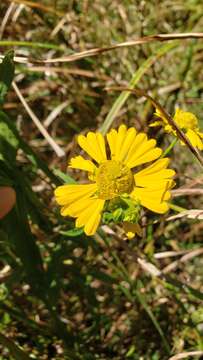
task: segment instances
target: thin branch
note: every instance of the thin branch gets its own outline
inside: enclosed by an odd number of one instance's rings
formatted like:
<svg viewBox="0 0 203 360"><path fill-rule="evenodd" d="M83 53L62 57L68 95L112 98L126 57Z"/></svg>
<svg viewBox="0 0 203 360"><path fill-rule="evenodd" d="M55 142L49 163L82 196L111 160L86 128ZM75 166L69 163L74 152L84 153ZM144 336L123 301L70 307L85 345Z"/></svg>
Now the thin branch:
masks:
<svg viewBox="0 0 203 360"><path fill-rule="evenodd" d="M65 102L61 103L51 111L47 117L44 121L44 127L47 128L50 126L50 125L59 114L70 104L69 101L63 101Z"/></svg>
<svg viewBox="0 0 203 360"><path fill-rule="evenodd" d="M26 110L30 117L33 121L41 133L59 157L61 157L65 156L65 154L64 150L59 147L59 146L53 139L41 123L27 103L25 99L21 93L18 87L14 81L12 84L12 85L18 97Z"/></svg>
<svg viewBox="0 0 203 360"><path fill-rule="evenodd" d="M161 259L170 257L174 257L182 255L187 253L191 251L189 250L181 250L179 251L166 251L155 253L154 254L154 258L157 259Z"/></svg>
<svg viewBox="0 0 203 360"><path fill-rule="evenodd" d="M185 352L177 354L169 358L168 360L175 360L186 359L184 358L188 359L191 356L201 356L203 355L203 351L192 351L190 352Z"/></svg>
<svg viewBox="0 0 203 360"><path fill-rule="evenodd" d="M203 189L201 188L192 188L194 189L187 188L184 188L180 189L172 190L172 196L173 198L181 196L185 196L189 195L187 196L194 195L203 195Z"/></svg>
<svg viewBox="0 0 203 360"><path fill-rule="evenodd" d="M42 10L40 11L51 13L58 16L64 16L64 13L60 11L54 9L54 8L46 6L40 3L37 3L33 1L25 0L9 0L11 3L11 1L16 3L18 4L22 4L32 8L36 8Z"/></svg>
<svg viewBox="0 0 203 360"><path fill-rule="evenodd" d="M199 248L191 251L184 255L179 259L175 261L174 261L168 265L164 268L162 269L162 273L164 274L168 274L170 272L175 270L179 265L188 261L197 256L199 256L203 254L203 248Z"/></svg>
<svg viewBox="0 0 203 360"><path fill-rule="evenodd" d="M29 58L19 57L14 57L14 61L22 63L30 63L37 64L54 63L71 62L79 60L83 58L95 56L100 55L107 52L121 48L130 47L147 43L156 42L161 42L174 40L197 39L203 39L203 33L172 33L170 34L159 34L138 38L134 40L120 43L101 48L95 48L88 50L81 51L70 55L58 58L48 59L43 60L38 58L38 60ZM23 4L29 4L29 1L23 1ZM15 2L19 3L23 0L15 0Z"/></svg>
<svg viewBox="0 0 203 360"><path fill-rule="evenodd" d="M137 45L153 42L158 41L160 42L165 41L180 39L197 38L197 39L202 38L203 38L203 33L182 33L178 34L159 34L151 36L142 37L135 40L124 42L106 47L100 48L95 48L88 50L69 55L69 56L52 59L48 59L43 61L45 63L66 62L70 62L78 60L86 57L90 57L98 55L106 52L125 47L131 47Z"/></svg>
<svg viewBox="0 0 203 360"><path fill-rule="evenodd" d="M11 3L8 8L6 12L2 21L1 20L0 33L0 40L3 36L3 34L8 21L10 16L11 16L13 10L14 10L16 6L13 1L12 3L11 1Z"/></svg>

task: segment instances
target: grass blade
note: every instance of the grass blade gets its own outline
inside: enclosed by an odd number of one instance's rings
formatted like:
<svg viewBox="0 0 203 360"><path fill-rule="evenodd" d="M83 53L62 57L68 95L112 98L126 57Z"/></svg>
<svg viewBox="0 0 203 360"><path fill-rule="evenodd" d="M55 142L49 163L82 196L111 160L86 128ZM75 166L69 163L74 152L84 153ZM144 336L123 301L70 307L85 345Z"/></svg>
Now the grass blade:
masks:
<svg viewBox="0 0 203 360"><path fill-rule="evenodd" d="M141 78L154 63L157 59L165 54L178 45L178 42L176 42L172 43L166 44L162 46L142 64L134 74L129 84L129 88L132 89L136 86ZM100 132L104 135L105 135L107 131L108 131L123 105L128 98L130 94L129 92L125 91L123 91L118 97L114 103L103 124L100 129Z"/></svg>

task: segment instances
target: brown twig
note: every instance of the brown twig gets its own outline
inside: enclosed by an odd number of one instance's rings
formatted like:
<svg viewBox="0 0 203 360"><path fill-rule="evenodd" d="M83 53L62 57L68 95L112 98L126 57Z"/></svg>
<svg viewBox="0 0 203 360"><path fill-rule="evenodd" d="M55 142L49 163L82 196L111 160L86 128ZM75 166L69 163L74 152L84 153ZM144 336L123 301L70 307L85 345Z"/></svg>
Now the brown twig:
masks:
<svg viewBox="0 0 203 360"><path fill-rule="evenodd" d="M179 39L198 38L203 38L203 33L184 33L180 34L160 34L139 38L135 40L124 42L106 47L100 48L95 48L88 50L87 50L64 57L44 60L44 63L66 62L69 62L78 60L88 56L89 57L95 56L109 51L125 47L129 47L142 44L147 43L158 41L160 42Z"/></svg>
<svg viewBox="0 0 203 360"><path fill-rule="evenodd" d="M107 52L121 48L130 47L147 43L156 42L161 42L173 40L197 39L203 39L203 33L172 33L170 34L158 34L150 36L141 37L134 40L120 43L101 48L95 48L79 52L66 56L58 58L46 59L45 60L39 59L38 60L29 58L19 57L14 57L14 61L22 63L44 64L47 63L54 63L71 62L79 60L86 57L90 57L100 55ZM24 4L28 5L29 3L33 5L34 3L27 1L23 1L23 5ZM19 0L15 0L15 2L19 3Z"/></svg>
<svg viewBox="0 0 203 360"><path fill-rule="evenodd" d="M25 99L19 89L15 82L12 83L12 84L14 91L15 89L16 94L26 110L30 117L49 144L53 149L59 157L61 157L65 156L65 153L63 149L59 147L59 146L49 134L42 124L41 123L27 103Z"/></svg>
<svg viewBox="0 0 203 360"><path fill-rule="evenodd" d="M11 3L6 12L2 21L1 20L0 33L0 40L3 36L3 34L8 21L10 16L11 16L12 13L15 8L16 5L12 2Z"/></svg>
<svg viewBox="0 0 203 360"><path fill-rule="evenodd" d="M198 248L200 249L196 249L189 252L184 255L179 259L175 261L174 261L162 269L162 273L164 274L168 274L169 272L173 271L181 264L186 262L191 259L195 257L203 254L203 248Z"/></svg>
<svg viewBox="0 0 203 360"><path fill-rule="evenodd" d="M51 13L58 16L62 16L66 15L62 12L54 9L54 8L46 6L40 3L37 3L33 1L25 0L10 0L8 1L13 2L18 4L22 4L32 8L36 8L41 10L45 12Z"/></svg>
<svg viewBox="0 0 203 360"><path fill-rule="evenodd" d="M177 354L169 358L168 360L178 360L186 358L187 359L191 356L199 356L203 355L203 351L193 351L189 352L185 352Z"/></svg>
<svg viewBox="0 0 203 360"><path fill-rule="evenodd" d="M190 150L197 159L202 166L203 166L203 159L196 148L194 147L188 139L183 132L177 125L174 121L172 117L167 113L157 100L155 100L149 95L144 91L139 89L134 89L128 88L121 86L117 86L119 87L109 87L104 90L111 91L125 91L130 92L135 95L138 96L143 96L151 101L151 102L154 106L156 108L161 112L163 116L168 122L171 127L176 131L177 135L181 141L185 142L184 143Z"/></svg>
<svg viewBox="0 0 203 360"><path fill-rule="evenodd" d="M51 74L56 73L60 73L69 75L75 75L82 76L90 78L95 78L103 80L111 80L111 77L103 74L101 74L91 71L78 68L67 68L55 67L37 66L34 66L26 68L27 71L34 72L46 72Z"/></svg>
<svg viewBox="0 0 203 360"><path fill-rule="evenodd" d="M203 195L203 189L201 188L192 188L194 189L186 188L181 188L183 189L179 189L173 190L171 191L172 195L173 198L181 196L199 195Z"/></svg>

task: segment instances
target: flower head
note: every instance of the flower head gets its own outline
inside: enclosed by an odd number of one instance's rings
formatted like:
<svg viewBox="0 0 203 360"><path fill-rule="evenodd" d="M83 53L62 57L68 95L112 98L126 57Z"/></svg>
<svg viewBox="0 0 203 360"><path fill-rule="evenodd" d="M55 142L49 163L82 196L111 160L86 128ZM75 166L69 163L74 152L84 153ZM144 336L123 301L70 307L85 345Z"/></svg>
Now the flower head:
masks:
<svg viewBox="0 0 203 360"><path fill-rule="evenodd" d="M137 133L134 127L127 129L125 125L121 125L117 131L114 129L107 134L107 141L111 155L107 157L105 140L102 134L90 132L86 136L78 135L78 144L94 161L88 160L81 156L77 156L71 159L69 166L72 168L83 170L87 172L89 180L89 184L69 184L57 187L55 191L56 201L62 206L61 211L62 216L70 216L76 218L76 227L84 227L84 230L87 235L93 235L96 231L103 215L103 222L120 222L124 224L124 228L130 238L135 233L140 234L140 228L138 224L140 210L142 206L157 213L164 213L168 210L169 206L167 202L170 197L170 190L174 184L172 178L176 172L167 168L169 162L168 158L158 159L163 151L157 147L154 139L148 139L146 134L142 133ZM151 165L135 173L131 170L136 167L148 163L154 161Z"/></svg>
<svg viewBox="0 0 203 360"><path fill-rule="evenodd" d="M198 124L198 119L193 113L184 111L180 109L176 109L175 114L173 118L174 122L178 125L178 127L184 131L186 136L194 147L196 147L201 150L203 150L203 143L201 139L203 139L203 134L200 130ZM155 114L155 115L161 119L159 120L158 120L149 125L152 127L161 125L162 126L163 126L165 131L169 133L173 133L176 137L177 136L176 132L168 122L166 118L163 115L157 108ZM182 141L181 142L182 145L185 145Z"/></svg>

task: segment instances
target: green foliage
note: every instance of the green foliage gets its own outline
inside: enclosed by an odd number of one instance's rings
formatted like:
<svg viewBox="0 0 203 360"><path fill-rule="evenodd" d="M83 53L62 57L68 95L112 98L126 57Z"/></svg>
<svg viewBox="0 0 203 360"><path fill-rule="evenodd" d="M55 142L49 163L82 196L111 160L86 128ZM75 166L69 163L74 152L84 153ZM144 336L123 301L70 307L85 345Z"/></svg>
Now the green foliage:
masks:
<svg viewBox="0 0 203 360"><path fill-rule="evenodd" d="M135 224L139 222L141 210L141 207L139 202L132 201L132 200L126 193L126 196L123 196L118 199L109 201L106 206L106 208L103 214L103 219L104 223L108 224L112 222L115 223L130 222Z"/></svg>
<svg viewBox="0 0 203 360"><path fill-rule="evenodd" d="M1 64L0 65L0 105L3 104L6 95L11 86L14 76L15 69L13 60L14 54L14 52L12 51L8 51L5 55L3 60Z"/></svg>

